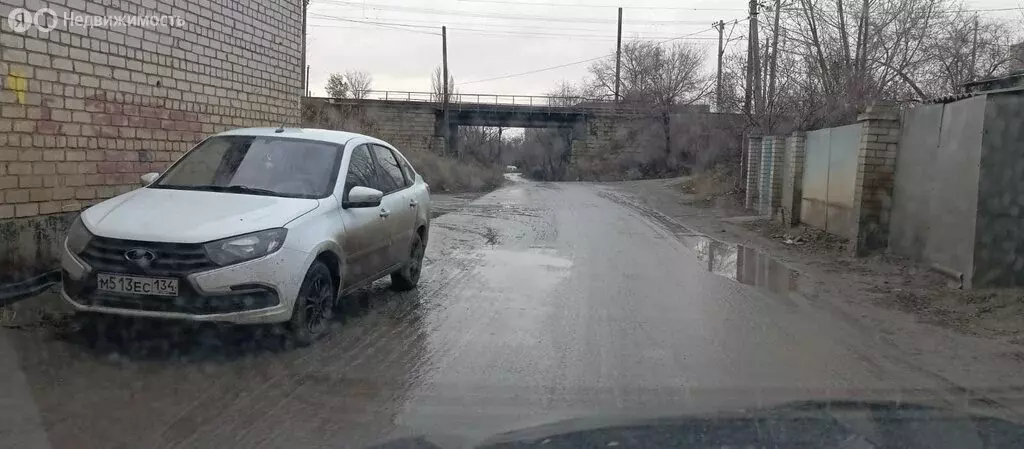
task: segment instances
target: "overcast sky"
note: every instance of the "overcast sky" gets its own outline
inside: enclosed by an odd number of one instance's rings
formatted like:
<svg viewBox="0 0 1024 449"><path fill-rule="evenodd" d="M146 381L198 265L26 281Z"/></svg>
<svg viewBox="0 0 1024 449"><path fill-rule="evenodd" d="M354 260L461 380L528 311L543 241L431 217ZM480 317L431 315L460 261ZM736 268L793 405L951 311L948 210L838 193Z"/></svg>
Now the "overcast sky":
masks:
<svg viewBox="0 0 1024 449"><path fill-rule="evenodd" d="M308 34L308 61L311 66L310 87L313 95L322 95L329 73L360 69L372 75L374 90L430 91L430 74L442 61L440 26L448 26L448 62L459 91L463 93L486 93L542 95L561 80L577 81L586 76L589 62L520 76L510 76L614 53L617 7L624 4L623 39L642 38L658 40L678 38L707 46L710 66L718 33L710 27L715 20L745 19L747 2L743 0L431 0L310 0ZM1024 0L972 0L966 3L972 8L1024 7ZM746 23L725 27L736 38L746 35Z"/></svg>

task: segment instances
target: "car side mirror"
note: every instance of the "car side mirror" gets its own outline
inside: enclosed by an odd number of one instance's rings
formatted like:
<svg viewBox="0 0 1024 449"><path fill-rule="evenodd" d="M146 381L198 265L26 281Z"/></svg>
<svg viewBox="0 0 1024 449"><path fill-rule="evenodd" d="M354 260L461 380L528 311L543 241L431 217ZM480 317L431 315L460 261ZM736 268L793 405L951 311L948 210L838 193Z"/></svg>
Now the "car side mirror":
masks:
<svg viewBox="0 0 1024 449"><path fill-rule="evenodd" d="M154 172L150 172L145 174L140 177L142 185L147 186L151 184L159 177L159 173Z"/></svg>
<svg viewBox="0 0 1024 449"><path fill-rule="evenodd" d="M378 190L363 186L355 186L349 191L347 201L343 202L342 207L346 209L351 208L360 208L375 207L380 205L384 193Z"/></svg>

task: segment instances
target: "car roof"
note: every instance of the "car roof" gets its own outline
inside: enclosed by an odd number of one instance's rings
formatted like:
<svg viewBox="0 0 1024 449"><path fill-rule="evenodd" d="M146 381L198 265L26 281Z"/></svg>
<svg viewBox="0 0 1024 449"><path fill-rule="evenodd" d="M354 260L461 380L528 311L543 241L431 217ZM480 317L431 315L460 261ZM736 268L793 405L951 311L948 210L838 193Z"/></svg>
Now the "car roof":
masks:
<svg viewBox="0 0 1024 449"><path fill-rule="evenodd" d="M216 134L216 136L229 136L233 135L250 136L268 136L294 138L316 140L345 145L350 139L361 138L374 142L387 143L378 139L361 134L343 131L308 128L283 128L283 131L278 132L281 128L262 127L264 128L240 128L227 131Z"/></svg>

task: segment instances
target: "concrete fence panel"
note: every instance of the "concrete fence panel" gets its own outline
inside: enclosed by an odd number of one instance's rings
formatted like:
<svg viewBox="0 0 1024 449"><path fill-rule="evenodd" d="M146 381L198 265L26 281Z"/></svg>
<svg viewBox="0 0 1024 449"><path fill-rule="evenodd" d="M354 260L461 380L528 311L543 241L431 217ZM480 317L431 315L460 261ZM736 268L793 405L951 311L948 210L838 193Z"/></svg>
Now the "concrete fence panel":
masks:
<svg viewBox="0 0 1024 449"><path fill-rule="evenodd" d="M861 123L806 132L804 169L802 186L801 221L810 225L847 238L853 238L856 233L855 219L852 215L855 185L858 166L858 145L860 141Z"/></svg>
<svg viewBox="0 0 1024 449"><path fill-rule="evenodd" d="M982 142L978 199L978 209L974 250L974 276L972 280L975 287L1003 286L1024 286L1024 150L1024 91L987 94Z"/></svg>
<svg viewBox="0 0 1024 449"><path fill-rule="evenodd" d="M858 123L841 127L831 128L830 133L829 169L828 180L827 225L825 229L831 233L852 239L856 237L856 218L852 215L853 211L858 164L858 147L860 140L862 124Z"/></svg>
<svg viewBox="0 0 1024 449"><path fill-rule="evenodd" d="M900 148L897 159L894 183L893 208L891 217L889 246L894 253L918 259L924 255L928 230L931 225L931 210L935 187L939 181L935 174L941 125L944 106L940 104L920 106L907 111L902 115L903 125L900 138Z"/></svg>
<svg viewBox="0 0 1024 449"><path fill-rule="evenodd" d="M974 263L975 226L978 209L978 190L980 169L981 145L986 99L983 95L943 105L929 105L917 107L904 113L895 173L889 244L893 252L943 268L945 272L962 273L966 287L970 286Z"/></svg>
<svg viewBox="0 0 1024 449"><path fill-rule="evenodd" d="M828 183L829 172L829 129L806 132L805 151L805 162L803 178L803 192L801 208L801 221L815 227L825 229L827 224Z"/></svg>
<svg viewBox="0 0 1024 449"><path fill-rule="evenodd" d="M985 96L979 96L946 105L943 115L940 142L936 157L937 165L933 174L935 181L928 231L924 251L934 263L965 274L973 273L974 240L978 203L979 167L985 104Z"/></svg>

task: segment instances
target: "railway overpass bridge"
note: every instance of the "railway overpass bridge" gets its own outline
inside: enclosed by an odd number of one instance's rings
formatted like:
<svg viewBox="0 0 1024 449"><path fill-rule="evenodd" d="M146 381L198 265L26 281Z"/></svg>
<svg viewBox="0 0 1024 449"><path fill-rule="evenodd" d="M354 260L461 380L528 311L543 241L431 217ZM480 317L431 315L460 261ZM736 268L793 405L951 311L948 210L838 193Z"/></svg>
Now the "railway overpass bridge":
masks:
<svg viewBox="0 0 1024 449"><path fill-rule="evenodd" d="M322 127L359 131L386 140L401 149L408 148L450 153L455 151L456 140L447 136L455 136L458 126L518 127L529 128L553 128L559 130L571 151L568 157L570 163L582 162L614 151L613 136L633 121L645 119L644 114L636 108L614 102L580 98L540 96L476 94L452 94L446 108L437 94L424 92L368 91L362 99L310 97L303 98L304 121ZM685 112L709 113L708 106L689 107Z"/></svg>

